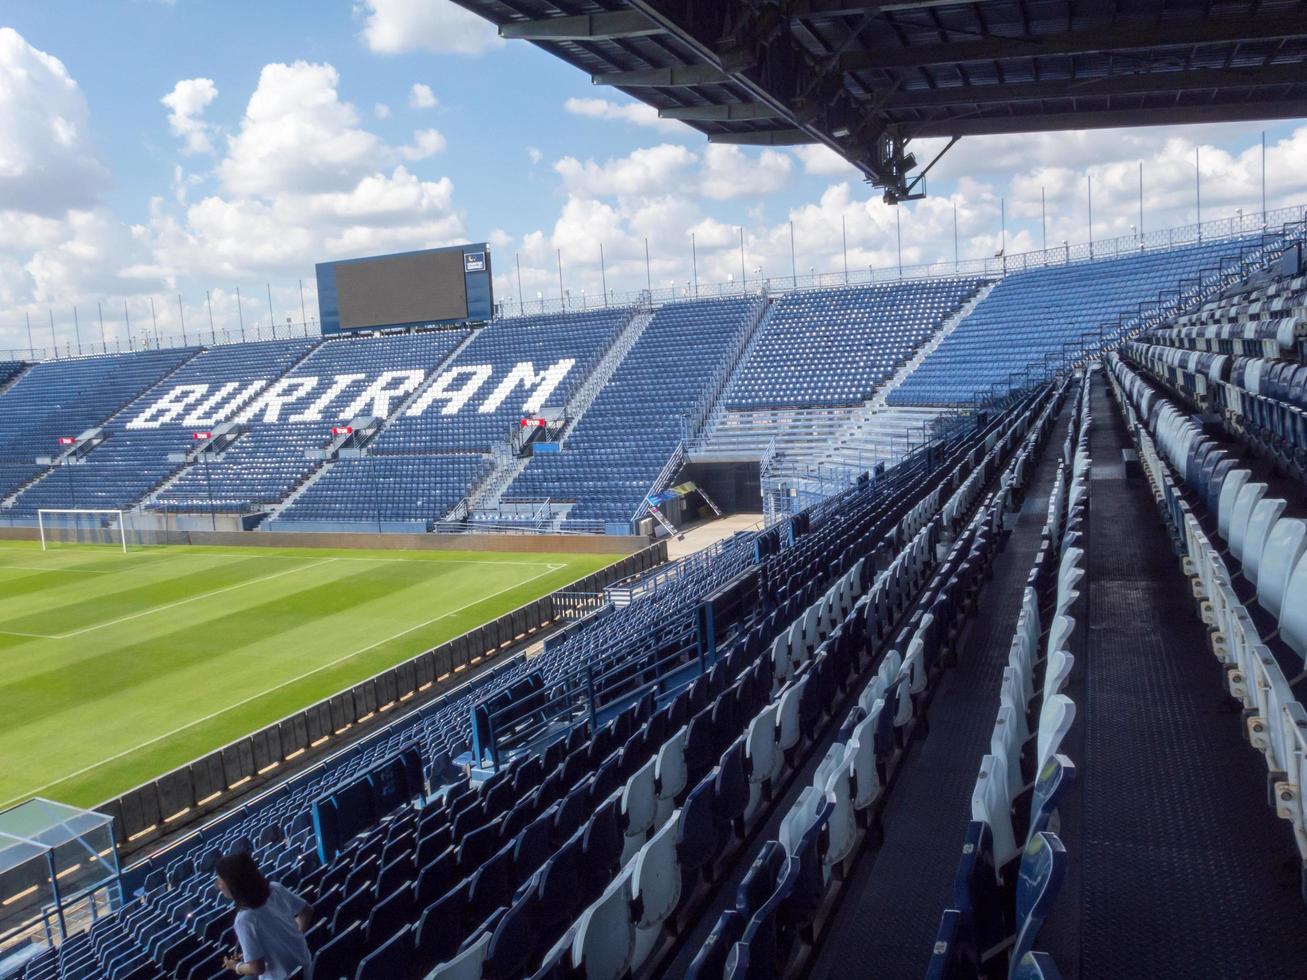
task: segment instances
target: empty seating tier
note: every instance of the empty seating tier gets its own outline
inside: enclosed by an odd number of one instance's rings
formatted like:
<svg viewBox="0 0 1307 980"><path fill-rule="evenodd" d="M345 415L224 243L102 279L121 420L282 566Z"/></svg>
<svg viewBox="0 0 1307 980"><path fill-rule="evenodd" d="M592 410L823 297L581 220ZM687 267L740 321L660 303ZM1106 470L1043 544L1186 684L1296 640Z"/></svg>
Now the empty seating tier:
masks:
<svg viewBox="0 0 1307 980"><path fill-rule="evenodd" d="M565 440L560 453L535 456L504 494L505 500L576 500L568 520L575 522L629 522L677 447L706 413L714 384L721 384L745 335L761 312L762 299L743 298L666 304L659 309L609 381Z"/></svg>
<svg viewBox="0 0 1307 980"><path fill-rule="evenodd" d="M1253 242L1236 239L1122 258L1008 274L889 397L889 404L899 406L971 404L975 399L1046 374L1050 360L1055 366L1064 363L1068 350L1078 350L1097 342L1102 330L1111 333L1122 318L1135 316L1145 306L1157 303L1163 291L1176 291L1181 284L1219 271L1223 257L1236 256Z"/></svg>
<svg viewBox="0 0 1307 980"><path fill-rule="evenodd" d="M783 294L773 305L746 359L733 378L725 399L726 407L737 410L762 407L838 405L862 402L943 325L982 284L979 279L954 279Z"/></svg>

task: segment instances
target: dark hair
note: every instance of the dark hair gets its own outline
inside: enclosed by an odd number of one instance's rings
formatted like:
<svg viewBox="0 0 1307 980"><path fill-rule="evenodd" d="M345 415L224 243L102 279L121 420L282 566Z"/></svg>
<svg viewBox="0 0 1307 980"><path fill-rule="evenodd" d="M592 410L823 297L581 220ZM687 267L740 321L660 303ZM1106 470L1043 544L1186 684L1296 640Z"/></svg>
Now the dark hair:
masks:
<svg viewBox="0 0 1307 980"><path fill-rule="evenodd" d="M238 908L255 909L262 907L270 896L270 885L251 856L245 851L224 854L215 864L215 872L226 884L235 903Z"/></svg>

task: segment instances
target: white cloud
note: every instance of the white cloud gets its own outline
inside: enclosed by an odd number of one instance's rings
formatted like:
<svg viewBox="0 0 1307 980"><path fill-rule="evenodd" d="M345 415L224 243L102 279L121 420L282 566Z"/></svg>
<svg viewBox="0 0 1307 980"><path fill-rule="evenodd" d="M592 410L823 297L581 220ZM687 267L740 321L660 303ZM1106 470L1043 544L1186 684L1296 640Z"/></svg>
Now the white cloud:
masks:
<svg viewBox="0 0 1307 980"><path fill-rule="evenodd" d="M109 183L109 174L90 135L88 106L81 90L58 59L35 48L12 28L0 28L0 208L56 217L71 208L92 206Z"/></svg>
<svg viewBox="0 0 1307 980"><path fill-rule="evenodd" d="M595 119L619 121L658 129L667 132L677 132L687 135L692 135L691 131L680 121L659 118L656 108L641 102L619 103L600 98L573 98L565 100L564 107L569 114Z"/></svg>
<svg viewBox="0 0 1307 980"><path fill-rule="evenodd" d="M359 115L352 105L340 100L337 91L339 75L333 66L298 61L290 65L273 62L262 69L257 87L250 99L237 135L229 139L227 156L217 168L226 189L238 195L274 194L278 192L331 190L354 183L375 166L382 152L382 142L373 134L359 128Z"/></svg>
<svg viewBox="0 0 1307 980"><path fill-rule="evenodd" d="M391 109L386 103L375 103L373 113L378 120L385 120L391 116Z"/></svg>
<svg viewBox="0 0 1307 980"><path fill-rule="evenodd" d="M425 109L434 108L438 105L438 101L430 86L422 83L413 83L408 98L408 106L413 109Z"/></svg>
<svg viewBox="0 0 1307 980"><path fill-rule="evenodd" d="M662 144L657 146L639 149L624 157L612 158L600 165L591 159L583 163L573 157L563 157L554 166L569 193L583 196L659 194L670 190L684 181L686 172L697 160L696 155L685 147L672 144Z"/></svg>
<svg viewBox="0 0 1307 980"><path fill-rule="evenodd" d="M821 144L796 147L793 152L803 166L804 173L816 176L850 178L858 173L855 167L834 151Z"/></svg>
<svg viewBox="0 0 1307 980"><path fill-rule="evenodd" d="M543 160L543 155L540 149L534 146L527 146L527 152L532 164L533 165L537 165Z"/></svg>
<svg viewBox="0 0 1307 980"><path fill-rule="evenodd" d="M363 0L356 7L356 12L364 17L363 38L370 50L384 54L395 54L413 51L474 55L502 46L503 42L490 22L446 0Z"/></svg>
<svg viewBox="0 0 1307 980"><path fill-rule="evenodd" d="M434 128L415 131L412 145L400 148L399 153L405 160L412 161L422 160L439 153L445 149L446 141L443 135Z"/></svg>
<svg viewBox="0 0 1307 980"><path fill-rule="evenodd" d="M709 144L704 152L702 182L703 193L710 198L722 200L742 196L758 196L775 193L788 184L792 168L792 157L780 151L767 149L756 155L747 154L735 145Z"/></svg>
<svg viewBox="0 0 1307 980"><path fill-rule="evenodd" d="M204 111L218 96L218 90L213 80L206 78L192 78L178 81L172 91L160 100L169 110L169 125L172 132L183 139L183 152L188 154L213 153L210 137L211 125L203 119Z"/></svg>

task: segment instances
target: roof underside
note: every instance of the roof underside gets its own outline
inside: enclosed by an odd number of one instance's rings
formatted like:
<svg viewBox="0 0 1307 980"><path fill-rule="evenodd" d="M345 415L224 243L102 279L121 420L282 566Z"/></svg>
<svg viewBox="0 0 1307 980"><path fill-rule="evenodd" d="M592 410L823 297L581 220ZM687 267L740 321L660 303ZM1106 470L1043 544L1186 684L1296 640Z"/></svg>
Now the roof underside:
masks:
<svg viewBox="0 0 1307 980"><path fill-rule="evenodd" d="M1185 124L1307 116L1307 3L1252 2L1001 0L960 3L949 0L554 0L454 0L497 25L503 37L527 39L589 74L596 85L614 86L701 131L713 142L759 145L825 144L849 160L892 201L914 196L923 167L907 147L916 138L1160 124Z"/></svg>

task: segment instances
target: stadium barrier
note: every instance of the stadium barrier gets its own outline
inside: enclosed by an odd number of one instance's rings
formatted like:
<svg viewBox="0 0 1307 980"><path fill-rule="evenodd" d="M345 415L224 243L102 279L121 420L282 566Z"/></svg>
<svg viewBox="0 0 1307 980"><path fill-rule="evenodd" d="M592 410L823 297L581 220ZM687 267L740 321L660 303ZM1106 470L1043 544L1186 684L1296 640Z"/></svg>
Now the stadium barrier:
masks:
<svg viewBox="0 0 1307 980"><path fill-rule="evenodd" d="M365 728L367 739L383 733L397 708L409 709L435 700L459 684L465 671L508 650L545 627L589 615L595 604L577 601L577 594L600 594L607 586L641 573L667 560L667 542L660 541L529 603L313 705L167 773L95 808L114 817L114 834L121 856L131 855L248 796L251 791L287 773L287 763L301 768L308 761L339 749L346 737L360 746L359 732Z"/></svg>
<svg viewBox="0 0 1307 980"><path fill-rule="evenodd" d="M530 534L462 534L418 533L413 534L345 532L160 531L132 529L130 543L149 545L184 545L234 547L313 548L434 551L625 554L634 553L648 545L649 537L634 535ZM0 526L0 540L39 540L39 529L33 526Z"/></svg>

